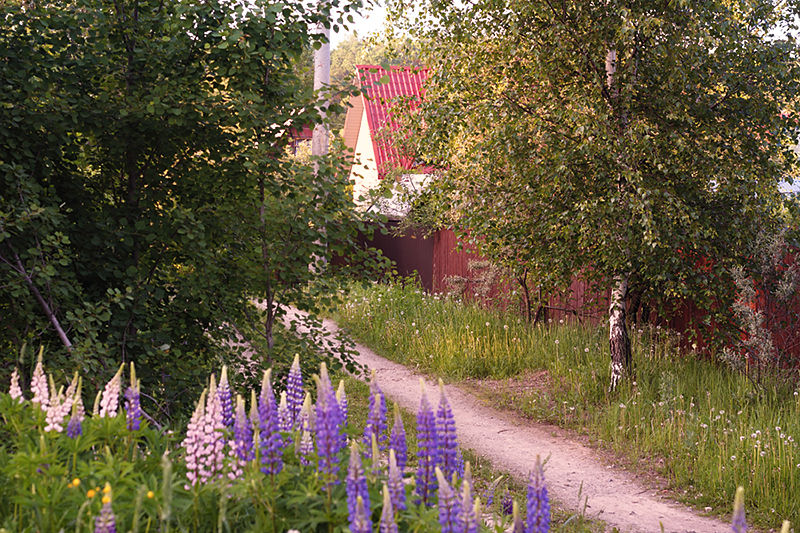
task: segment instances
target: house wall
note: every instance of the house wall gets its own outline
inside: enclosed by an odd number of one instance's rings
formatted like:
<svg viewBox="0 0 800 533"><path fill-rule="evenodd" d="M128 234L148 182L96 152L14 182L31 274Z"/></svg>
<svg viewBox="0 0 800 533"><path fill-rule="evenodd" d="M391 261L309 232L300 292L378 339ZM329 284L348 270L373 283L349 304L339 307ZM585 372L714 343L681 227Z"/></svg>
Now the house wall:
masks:
<svg viewBox="0 0 800 533"><path fill-rule="evenodd" d="M365 201L359 201L359 197L363 196L370 190L379 187L379 177L372 140L369 131L367 112L361 114L361 120L357 140L355 146L355 157L356 161L351 169L350 178L354 183L353 195L356 205L361 208L365 208L369 207Z"/></svg>

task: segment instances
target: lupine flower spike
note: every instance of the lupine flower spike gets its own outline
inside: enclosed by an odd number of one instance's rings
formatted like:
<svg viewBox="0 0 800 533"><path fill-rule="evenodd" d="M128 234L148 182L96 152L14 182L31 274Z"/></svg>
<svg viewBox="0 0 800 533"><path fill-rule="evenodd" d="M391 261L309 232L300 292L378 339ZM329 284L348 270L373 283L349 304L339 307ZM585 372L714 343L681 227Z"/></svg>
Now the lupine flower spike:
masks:
<svg viewBox="0 0 800 533"><path fill-rule="evenodd" d="M280 402L278 406L278 413L279 427L280 431L287 432L291 431L292 427L292 421L290 412L287 401L287 395L286 391L281 391Z"/></svg>
<svg viewBox="0 0 800 533"><path fill-rule="evenodd" d="M531 472L527 495L528 499L527 506L527 525L525 533L548 533L550 525L550 506L548 493L544 478L543 468L539 456L537 456L533 471Z"/></svg>
<svg viewBox="0 0 800 533"><path fill-rule="evenodd" d="M299 415L298 429L299 427L299 445L296 449L296 453L300 456L300 461L304 466L309 464L308 456L313 453L314 445L311 433L312 429L311 420L311 394L307 392Z"/></svg>
<svg viewBox="0 0 800 533"><path fill-rule="evenodd" d="M746 533L747 529L745 513L744 498L744 488L740 486L737 489L735 494L734 507L731 525L731 529L732 533Z"/></svg>
<svg viewBox="0 0 800 533"><path fill-rule="evenodd" d="M112 418L116 416L118 408L119 398L121 390L121 377L124 365L121 365L117 372L105 386L100 403L99 417L102 418L107 417Z"/></svg>
<svg viewBox="0 0 800 533"><path fill-rule="evenodd" d="M116 533L116 520L112 509L111 502L112 498L110 485L106 483L102 500L103 505L99 514L95 520L95 526L94 533Z"/></svg>
<svg viewBox="0 0 800 533"><path fill-rule="evenodd" d="M346 440L342 426L341 412L332 387L324 361L320 368L320 375L315 378L317 382L316 424L316 441L319 460L319 468L328 478L329 483L338 484L337 474L339 469L338 463L339 459L338 454L346 444Z"/></svg>
<svg viewBox="0 0 800 533"><path fill-rule="evenodd" d="M459 530L459 526L460 516L462 512L461 503L439 467L437 466L435 471L438 482L438 500L439 522L441 526L441 533L454 533Z"/></svg>
<svg viewBox="0 0 800 533"><path fill-rule="evenodd" d="M253 429L245 409L244 401L241 395L237 395L233 429L233 438L230 442L231 452L233 459L231 470L228 475L230 479L234 480L241 476L246 465L250 461L254 458Z"/></svg>
<svg viewBox="0 0 800 533"><path fill-rule="evenodd" d="M386 421L386 404L384 395L377 383L375 371L373 370L371 375L370 386L369 410L364 435L364 442L367 447L371 446L371 438L373 434L376 435L378 443L382 449L386 439L385 432L387 428Z"/></svg>
<svg viewBox="0 0 800 533"><path fill-rule="evenodd" d="M282 469L282 449L284 444L279 429L278 411L271 383L271 368L264 373L258 407L260 435L260 445L262 472L269 475L278 474Z"/></svg>
<svg viewBox="0 0 800 533"><path fill-rule="evenodd" d="M393 507L399 511L406 509L405 484L403 481L402 474L397 463L396 455L394 450L390 448L389 453L388 476L388 487L392 500Z"/></svg>
<svg viewBox="0 0 800 533"><path fill-rule="evenodd" d="M353 523L357 516L356 503L358 498L362 499L366 508L370 507L368 487L367 481L358 448L358 442L352 441L350 459L346 481L346 488L351 531L355 531L357 524Z"/></svg>
<svg viewBox="0 0 800 533"><path fill-rule="evenodd" d="M402 418L398 404L396 402L393 407L394 415L394 422L391 433L389 447L395 451L397 460L397 465L402 475L407 462L407 452L406 433L404 427Z"/></svg>
<svg viewBox="0 0 800 533"><path fill-rule="evenodd" d="M460 474L458 466L458 447L455 422L451 407L445 393L443 380L439 379L440 395L440 400L436 414L437 430L439 439L440 457L440 463L446 478L451 478L454 473Z"/></svg>
<svg viewBox="0 0 800 533"><path fill-rule="evenodd" d="M64 419L71 413L77 387L78 387L79 377L77 372L75 372L73 379L64 394L63 389L59 390L58 394L50 398L50 404L47 410L45 432L54 431L61 433L64 429ZM55 391L55 387L51 375L50 380L50 389Z"/></svg>
<svg viewBox="0 0 800 533"><path fill-rule="evenodd" d="M513 509L512 513L513 519L513 526L512 533L525 533L523 520L520 512L519 505L517 501L513 501Z"/></svg>
<svg viewBox="0 0 800 533"><path fill-rule="evenodd" d="M229 429L233 430L234 420L234 411L233 394L228 380L227 371L227 365L223 366L218 388L217 393L222 410L223 424Z"/></svg>
<svg viewBox="0 0 800 533"><path fill-rule="evenodd" d="M471 488L469 483L462 483L461 512L459 515L458 526L459 532L466 533L478 533L478 524L477 517L480 516L480 500L477 498L473 501Z"/></svg>
<svg viewBox="0 0 800 533"><path fill-rule="evenodd" d="M363 500L361 496L357 496L356 509L355 517L351 517L351 533L372 533L372 525Z"/></svg>
<svg viewBox="0 0 800 533"><path fill-rule="evenodd" d="M185 450L185 458L187 470L187 477L190 483L184 486L186 490L198 483L206 480L208 476L207 471L204 466L205 460L204 454L203 429L203 424L205 412L205 399L207 391L203 391L193 414L187 426L186 436L181 445Z"/></svg>
<svg viewBox="0 0 800 533"><path fill-rule="evenodd" d="M287 377L286 387L288 407L290 414L290 419L292 427L296 427L299 422L299 416L305 396L303 380L299 359L299 354L295 354L294 359Z"/></svg>
<svg viewBox="0 0 800 533"><path fill-rule="evenodd" d="M432 496L436 489L436 481L435 468L439 465L438 444L438 438L435 415L428 400L424 380L420 379L422 394L420 406L417 416L418 466L416 477L416 493L426 505L432 500Z"/></svg>
<svg viewBox="0 0 800 533"><path fill-rule="evenodd" d="M398 533L398 527L395 518L395 514L389 489L385 483L382 490L383 496L383 507L381 516L379 529L380 533Z"/></svg>
<svg viewBox="0 0 800 533"><path fill-rule="evenodd" d="M42 360L43 352L43 347L39 350L38 361L33 373L31 381L32 403L39 405L41 409L46 411L50 403L50 391L48 387L48 383L47 378L44 373Z"/></svg>
<svg viewBox="0 0 800 533"><path fill-rule="evenodd" d="M246 413L244 400L241 395L237 395L233 429L234 439L234 448L238 457L240 462L244 463L254 459L254 454L253 431L251 423Z"/></svg>
<svg viewBox="0 0 800 533"><path fill-rule="evenodd" d="M79 377L72 405L71 416L67 426L66 432L68 437L73 439L83 434L82 433L82 424L85 414L81 394L82 382L82 378Z"/></svg>
<svg viewBox="0 0 800 533"><path fill-rule="evenodd" d="M18 403L23 403L24 399L22 390L20 386L19 379L19 373L17 368L15 367L11 377L11 383L9 393L12 399L16 399Z"/></svg>
<svg viewBox="0 0 800 533"><path fill-rule="evenodd" d="M344 380L340 380L336 395L337 400L340 410L342 418L343 424L345 426L347 425L349 404L347 396L345 390L345 385Z"/></svg>
<svg viewBox="0 0 800 533"><path fill-rule="evenodd" d="M471 492L474 492L474 485L472 473L471 468L471 464L468 462L466 462L463 474L462 483L462 488L464 484L469 486Z"/></svg>
<svg viewBox="0 0 800 533"><path fill-rule="evenodd" d="M212 373L211 377L203 423L203 430L206 458L208 468L211 476L221 477L224 469L224 462L226 441L224 436L226 428L223 422L222 408L220 402L214 375Z"/></svg>
<svg viewBox="0 0 800 533"><path fill-rule="evenodd" d="M141 421L142 415L140 401L140 382L136 377L134 362L130 362L131 369L130 384L125 393L125 406L127 426L129 431L138 431L141 426Z"/></svg>

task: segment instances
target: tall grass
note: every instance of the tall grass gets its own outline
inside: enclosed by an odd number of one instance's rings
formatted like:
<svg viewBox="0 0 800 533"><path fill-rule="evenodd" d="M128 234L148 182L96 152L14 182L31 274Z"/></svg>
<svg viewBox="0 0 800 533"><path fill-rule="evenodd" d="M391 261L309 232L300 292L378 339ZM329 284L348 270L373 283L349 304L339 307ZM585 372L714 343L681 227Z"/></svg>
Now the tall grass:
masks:
<svg viewBox="0 0 800 533"><path fill-rule="evenodd" d="M610 376L607 331L570 322L532 327L517 317L429 295L414 287L398 285L374 285L369 290L356 289L338 311L340 324L350 329L355 336L387 357L429 373L455 380L478 378L492 381L495 402L532 418L553 422L586 433L633 464L655 465L679 495L702 508L711 507L716 513L727 514L738 484L746 488L750 518L760 525L777 528L784 518L796 523L800 520L800 400L797 393L756 395L747 379L719 365L679 353L676 334L650 327L632 328L634 375L613 394L607 392Z"/></svg>

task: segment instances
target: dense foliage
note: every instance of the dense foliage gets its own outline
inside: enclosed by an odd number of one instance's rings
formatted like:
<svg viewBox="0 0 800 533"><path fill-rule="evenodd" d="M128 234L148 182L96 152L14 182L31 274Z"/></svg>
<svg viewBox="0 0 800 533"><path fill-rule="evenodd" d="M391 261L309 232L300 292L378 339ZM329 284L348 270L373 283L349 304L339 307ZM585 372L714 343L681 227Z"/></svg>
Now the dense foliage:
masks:
<svg viewBox="0 0 800 533"><path fill-rule="evenodd" d="M611 301L612 387L622 377L630 354L624 314L639 297L651 302L690 299L721 323L729 322L734 289L728 269L747 262L748 243L781 223L774 216L782 201L777 189L780 181L797 175L796 138L796 98L800 79L795 38L798 9L796 3L735 1L685 2L593 2L562 0L489 0L468 3L432 1L412 6L401 0L389 3L396 19L425 42L423 61L430 70L426 96L419 113L410 117L411 139L421 158L445 170L441 186L449 190L448 207L456 211L456 226L470 231L486 255L547 292L579 274L614 288Z"/></svg>
<svg viewBox="0 0 800 533"><path fill-rule="evenodd" d="M320 121L314 96L293 67L304 52L320 41L317 24L341 23L362 1L330 0L310 10L301 1L193 2L74 0L66 2L0 3L0 323L0 375L9 376L14 355L25 346L48 344L51 368L78 369L87 381L99 386L122 362L135 361L150 395L164 406L201 382L231 339L263 341L267 361L290 358L294 351L275 344L276 320L288 303L308 310L326 302L335 287L330 260L353 243L361 222L355 220L340 157L332 156L306 164L284 155L295 130ZM21 368L26 382L34 365L28 357Z"/></svg>

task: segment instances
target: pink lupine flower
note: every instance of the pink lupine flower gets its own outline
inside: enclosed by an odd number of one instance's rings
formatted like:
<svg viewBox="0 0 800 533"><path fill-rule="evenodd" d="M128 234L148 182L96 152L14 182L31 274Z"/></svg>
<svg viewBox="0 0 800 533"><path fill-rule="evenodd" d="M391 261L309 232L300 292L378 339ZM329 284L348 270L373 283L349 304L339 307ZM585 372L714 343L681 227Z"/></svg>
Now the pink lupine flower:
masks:
<svg viewBox="0 0 800 533"><path fill-rule="evenodd" d="M23 393L20 386L19 381L19 376L18 369L15 367L11 377L11 382L10 386L9 395L20 403L24 401Z"/></svg>
<svg viewBox="0 0 800 533"><path fill-rule="evenodd" d="M203 391L199 400L196 408L187 426L187 431L186 436L181 445L185 450L185 458L187 469L187 477L191 484L184 485L186 490L198 483L206 480L208 476L204 474L202 455L203 449L203 424L205 412L205 400L207 391Z"/></svg>
<svg viewBox="0 0 800 533"><path fill-rule="evenodd" d="M226 442L224 436L226 429L222 409L222 405L218 394L214 375L212 375L205 410L203 421L203 438L205 465L209 476L221 477L224 466L224 451Z"/></svg>
<svg viewBox="0 0 800 533"><path fill-rule="evenodd" d="M45 432L55 431L59 433L63 432L64 428L64 420L71 412L79 379L76 371L73 379L65 394L62 387L58 394L51 398L50 404L47 410Z"/></svg>
<svg viewBox="0 0 800 533"><path fill-rule="evenodd" d="M118 371L106 385L103 392L100 402L99 418L103 418L107 417L112 418L117 415L121 390L121 377L124 365L121 365Z"/></svg>
<svg viewBox="0 0 800 533"><path fill-rule="evenodd" d="M47 378L44 373L42 361L42 357L43 349L40 349L37 365L35 367L31 382L31 390L33 394L32 403L39 405L41 409L46 411L49 406L50 400L50 391L49 391Z"/></svg>

